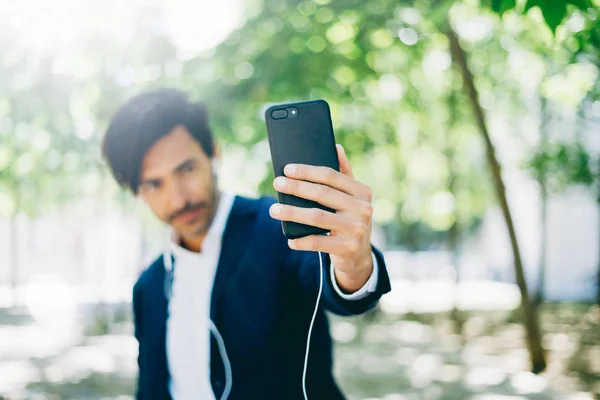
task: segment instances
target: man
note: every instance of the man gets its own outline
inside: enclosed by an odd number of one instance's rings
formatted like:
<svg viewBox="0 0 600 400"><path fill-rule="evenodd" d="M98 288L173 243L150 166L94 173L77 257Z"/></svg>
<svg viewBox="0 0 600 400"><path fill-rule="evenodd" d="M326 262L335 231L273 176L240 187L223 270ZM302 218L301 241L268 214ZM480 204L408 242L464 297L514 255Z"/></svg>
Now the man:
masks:
<svg viewBox="0 0 600 400"><path fill-rule="evenodd" d="M171 227L170 250L165 256L158 257L141 275L133 289L135 336L139 343L139 373L137 398L142 399L199 399L228 397L232 399L303 399L303 373L308 331L319 290L320 274L324 270L322 296L313 326L306 372L306 393L309 399L344 399L332 376L332 346L325 309L341 315L356 315L371 309L390 286L382 254L370 245L372 205L370 188L353 179L349 162L340 146L338 152L341 172L305 165L286 166L286 177L274 180L276 190L315 200L337 211L330 213L281 205L269 198L251 199L222 192L218 189L216 168L219 155L209 128L205 107L189 102L185 94L174 89L162 89L137 96L122 107L113 118L103 141L103 153L116 180L146 203L157 217ZM287 241L282 232L280 220L293 221L322 227L331 230L330 236L318 235ZM323 267L321 271L317 250L323 253Z"/></svg>

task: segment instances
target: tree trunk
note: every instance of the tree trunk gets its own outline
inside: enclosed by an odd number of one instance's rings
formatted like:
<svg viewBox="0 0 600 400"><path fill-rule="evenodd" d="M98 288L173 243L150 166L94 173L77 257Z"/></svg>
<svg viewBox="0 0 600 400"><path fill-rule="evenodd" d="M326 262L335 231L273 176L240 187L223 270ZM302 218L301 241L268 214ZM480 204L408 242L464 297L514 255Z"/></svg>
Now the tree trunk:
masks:
<svg viewBox="0 0 600 400"><path fill-rule="evenodd" d="M461 279L458 252L458 242L460 233L459 229L457 208L455 205L455 220L448 232L448 237L449 247L452 254L452 264L455 269L454 301L453 308L451 312L451 317L454 327L454 332L459 335L464 339L463 335L464 331L464 319L462 314L458 307L458 300L459 286ZM454 172L451 172L451 178L450 191L456 199L455 180Z"/></svg>
<svg viewBox="0 0 600 400"><path fill-rule="evenodd" d="M466 55L460 44L454 31L449 26L447 35L449 39L453 59L462 72L464 87L470 100L471 106L475 115L476 122L486 145L486 153L492 174L499 202L502 209L511 242L514 260L516 280L521 293L522 302L521 304L527 336L527 344L531 359L533 373L541 373L546 367L545 355L541 345L541 337L536 315L529 297L515 229L506 196L505 186L501 174L501 169L495 154L495 149L488 131L483 110L480 104L477 91L474 84L474 78L468 67Z"/></svg>
<svg viewBox="0 0 600 400"><path fill-rule="evenodd" d="M454 221L448 232L448 245L452 255L452 265L455 269L454 303L451 315L455 333L463 337L464 320L458 307L458 292L460 280L460 273L458 249L458 244L460 233L458 203L455 201L454 216ZM455 167L454 158L455 158L451 130L454 124L457 120L457 107L455 93L451 91L448 103L450 121L446 131L446 145L445 151L447 166L449 172L448 183L448 189L454 199L457 199L457 182L458 178Z"/></svg>
<svg viewBox="0 0 600 400"><path fill-rule="evenodd" d="M547 254L547 241L548 237L547 214L548 201L547 196L547 180L546 171L547 165L543 157L544 161L540 167L539 173L537 178L540 185L541 213L541 234L540 255L537 291L535 299L535 304L537 308L544 300L544 294L546 274ZM547 100L544 96L540 96L541 106L541 111L540 142L539 151L543 154L547 151L548 145L548 138L549 116Z"/></svg>

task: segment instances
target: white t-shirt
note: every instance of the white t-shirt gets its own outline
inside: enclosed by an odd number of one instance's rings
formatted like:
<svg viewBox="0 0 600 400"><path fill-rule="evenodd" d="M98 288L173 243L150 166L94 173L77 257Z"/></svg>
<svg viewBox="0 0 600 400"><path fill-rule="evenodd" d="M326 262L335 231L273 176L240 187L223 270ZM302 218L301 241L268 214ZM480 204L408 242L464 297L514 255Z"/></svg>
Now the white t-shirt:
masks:
<svg viewBox="0 0 600 400"><path fill-rule="evenodd" d="M169 388L173 400L202 399L213 399L214 397L210 381L210 307L212 287L221 249L222 236L234 199L234 195L222 193L215 216L204 242L200 253L190 251L178 245L179 241L176 235L172 233L170 246L175 260L172 291L168 309L167 330L167 359L171 378Z"/></svg>

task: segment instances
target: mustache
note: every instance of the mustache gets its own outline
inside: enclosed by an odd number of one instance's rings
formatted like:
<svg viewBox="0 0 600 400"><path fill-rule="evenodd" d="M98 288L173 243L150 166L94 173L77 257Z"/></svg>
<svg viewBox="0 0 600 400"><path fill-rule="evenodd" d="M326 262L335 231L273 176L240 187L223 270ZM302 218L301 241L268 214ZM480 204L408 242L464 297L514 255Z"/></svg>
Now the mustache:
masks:
<svg viewBox="0 0 600 400"><path fill-rule="evenodd" d="M201 202L199 203L188 203L181 209L175 212L170 215L169 220L171 222L176 218L182 214L191 211L197 211L207 206L206 202Z"/></svg>

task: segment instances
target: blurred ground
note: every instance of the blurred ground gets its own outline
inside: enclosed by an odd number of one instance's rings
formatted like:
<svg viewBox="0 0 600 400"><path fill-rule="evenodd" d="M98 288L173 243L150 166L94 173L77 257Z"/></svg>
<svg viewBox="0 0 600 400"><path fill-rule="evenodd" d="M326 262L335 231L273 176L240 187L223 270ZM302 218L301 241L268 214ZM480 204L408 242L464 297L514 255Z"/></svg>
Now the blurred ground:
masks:
<svg viewBox="0 0 600 400"><path fill-rule="evenodd" d="M377 398L388 400L449 399L491 400L556 399L593 399L593 390L600 399L600 329L600 309L590 305L546 305L542 311L545 348L549 350L549 367L546 373L536 376L528 372L528 358L524 340L524 331L515 319L517 314L493 311L462 314L464 336L452 333L457 327L448 314L421 314L405 315L401 320L384 317L378 322L368 325L364 321L350 325L340 320L333 330L339 345L336 350L336 371L343 389L354 399ZM357 338L345 344L343 335L339 331L356 332Z"/></svg>
<svg viewBox="0 0 600 400"><path fill-rule="evenodd" d="M335 371L341 385L350 399L423 400L448 399L493 400L553 399L578 400L600 398L600 310L598 306L579 304L549 304L541 308L544 343L549 352L549 369L542 376L536 376L527 372L528 364L523 338L523 330L517 321L518 313L514 311L491 311L461 312L453 314L464 320L462 337L454 333L457 326L448 312L395 316L379 311L356 318L332 317L332 333L337 342ZM134 390L136 345L131 333L129 306L124 304L110 308L98 306L88 309L83 331L67 337L59 326L40 326L22 309L0 309L0 398L57 399L130 399Z"/></svg>

